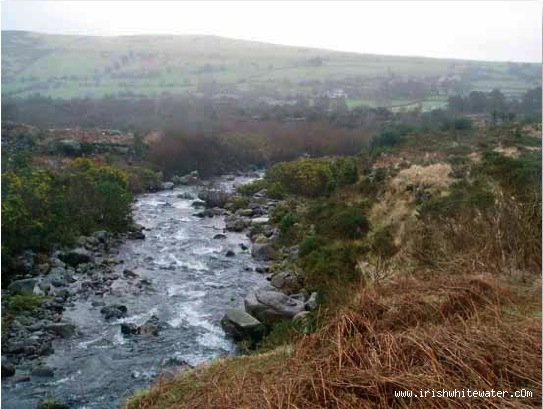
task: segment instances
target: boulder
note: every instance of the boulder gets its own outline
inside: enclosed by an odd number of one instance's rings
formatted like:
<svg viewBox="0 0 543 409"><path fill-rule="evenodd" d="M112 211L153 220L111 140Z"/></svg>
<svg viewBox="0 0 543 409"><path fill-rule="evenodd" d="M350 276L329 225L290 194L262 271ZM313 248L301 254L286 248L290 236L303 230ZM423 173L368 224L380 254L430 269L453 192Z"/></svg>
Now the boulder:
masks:
<svg viewBox="0 0 543 409"><path fill-rule="evenodd" d="M248 313L267 325L283 321L291 320L298 313L305 310L304 302L288 296L276 290L268 289L259 289L251 291L245 299L245 309Z"/></svg>
<svg viewBox="0 0 543 409"><path fill-rule="evenodd" d="M235 256L235 252L232 250L227 250L225 254L226 257L233 257Z"/></svg>
<svg viewBox="0 0 543 409"><path fill-rule="evenodd" d="M214 239L218 239L222 240L227 238L227 236L223 234L217 234L212 238Z"/></svg>
<svg viewBox="0 0 543 409"><path fill-rule="evenodd" d="M6 361L4 357L2 357L1 368L1 378L4 378L14 376L16 371L15 366L10 363L11 362Z"/></svg>
<svg viewBox="0 0 543 409"><path fill-rule="evenodd" d="M187 192L183 192L185 193L176 194L178 195L176 197L181 199L192 200L194 199L194 196L191 194Z"/></svg>
<svg viewBox="0 0 543 409"><path fill-rule="evenodd" d="M305 303L305 309L311 311L316 309L318 304L317 302L318 294L317 292L313 292Z"/></svg>
<svg viewBox="0 0 543 409"><path fill-rule="evenodd" d="M269 223L270 219L269 217L256 217L251 220L252 225L253 224L265 224Z"/></svg>
<svg viewBox="0 0 543 409"><path fill-rule="evenodd" d="M298 291L301 287L297 277L294 273L286 271L280 272L273 275L271 279L270 284L288 294Z"/></svg>
<svg viewBox="0 0 543 409"><path fill-rule="evenodd" d="M206 206L211 208L216 207L223 208L228 200L230 195L226 192L218 189L204 189L198 194L198 198L206 203Z"/></svg>
<svg viewBox="0 0 543 409"><path fill-rule="evenodd" d="M54 377L54 371L52 368L45 366L40 365L36 367L31 371L31 376L33 377L48 378Z"/></svg>
<svg viewBox="0 0 543 409"><path fill-rule="evenodd" d="M61 253L59 257L62 261L68 264L73 267L76 267L78 264L92 262L90 253L86 249L82 248L76 248L64 253Z"/></svg>
<svg viewBox="0 0 543 409"><path fill-rule="evenodd" d="M246 312L240 309L229 309L221 320L221 324L226 334L233 338L235 341L239 341L247 339L257 343L262 338L265 333L265 326L255 318Z"/></svg>
<svg viewBox="0 0 543 409"><path fill-rule="evenodd" d="M161 190L170 190L174 188L175 184L172 182L164 182L160 184Z"/></svg>
<svg viewBox="0 0 543 409"><path fill-rule="evenodd" d="M137 274L131 270L127 269L124 269L123 272L123 276L126 278L130 279L137 278L138 276L138 274Z"/></svg>
<svg viewBox="0 0 543 409"><path fill-rule="evenodd" d="M255 243L252 245L251 254L254 259L262 261L268 261L272 259L274 255L274 251L271 242L265 243Z"/></svg>
<svg viewBox="0 0 543 409"><path fill-rule="evenodd" d="M158 336L159 332L161 326L159 318L153 315L150 319L140 326L132 323L121 323L121 333L130 336L134 335L138 335L151 336L149 335Z"/></svg>
<svg viewBox="0 0 543 409"><path fill-rule="evenodd" d="M129 335L127 336L133 335L137 335L138 333L138 327L136 324L130 323L122 323L120 328L123 335Z"/></svg>
<svg viewBox="0 0 543 409"><path fill-rule="evenodd" d="M75 325L67 323L53 323L51 324L45 325L43 328L44 330L55 334L63 338L68 338L75 334L76 329Z"/></svg>
<svg viewBox="0 0 543 409"><path fill-rule="evenodd" d="M160 327L161 327L159 318L153 315L153 316L142 325L138 328L138 334L141 335L147 336L151 335L156 336L159 334Z"/></svg>
<svg viewBox="0 0 543 409"><path fill-rule="evenodd" d="M225 229L228 231L241 232L250 225L249 219L235 215L231 215L226 217L225 218Z"/></svg>
<svg viewBox="0 0 543 409"><path fill-rule="evenodd" d="M95 231L97 232L93 233L93 237L97 239L99 243L105 243L107 242L109 238L109 234L107 231L103 230L99 231Z"/></svg>
<svg viewBox="0 0 543 409"><path fill-rule="evenodd" d="M14 281L10 283L7 289L10 293L15 294L29 295L34 293L35 288L38 282L38 280L34 278L23 279Z"/></svg>
<svg viewBox="0 0 543 409"><path fill-rule="evenodd" d="M111 318L117 319L125 317L127 312L127 307L123 305L122 305L115 304L103 307L100 311L104 316L106 320L113 319Z"/></svg>

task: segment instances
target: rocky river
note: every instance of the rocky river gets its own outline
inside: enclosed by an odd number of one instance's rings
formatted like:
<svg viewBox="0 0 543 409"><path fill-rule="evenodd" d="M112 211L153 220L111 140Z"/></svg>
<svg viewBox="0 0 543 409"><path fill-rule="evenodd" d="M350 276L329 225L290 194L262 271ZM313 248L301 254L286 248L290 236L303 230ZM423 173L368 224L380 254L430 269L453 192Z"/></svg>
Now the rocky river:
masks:
<svg viewBox="0 0 543 409"><path fill-rule="evenodd" d="M84 283L90 274L76 269L71 283L66 284L68 297L61 321L75 325L75 334L64 338L58 337L52 341L53 353L36 360L23 361L17 365L16 375L2 380L2 409L34 409L40 399L51 398L62 400L71 408L105 409L117 407L136 390L150 385L161 373L173 372L184 366L194 366L219 356L236 353L236 347L225 335L219 323L226 309L241 306L250 289L265 284L267 278L255 270L262 271L265 262L253 260L250 253L251 243L244 232L224 232L225 220L224 216L198 217L192 205L202 186L181 186L173 189L138 196L134 206L134 220L144 227L145 239L124 240L102 257L108 265L110 278L106 289L85 291ZM250 176L217 178L213 183L231 191L235 185L251 181ZM103 309L111 305L124 306L127 310L106 319ZM152 322L149 332L142 335L135 332L143 325L148 327Z"/></svg>

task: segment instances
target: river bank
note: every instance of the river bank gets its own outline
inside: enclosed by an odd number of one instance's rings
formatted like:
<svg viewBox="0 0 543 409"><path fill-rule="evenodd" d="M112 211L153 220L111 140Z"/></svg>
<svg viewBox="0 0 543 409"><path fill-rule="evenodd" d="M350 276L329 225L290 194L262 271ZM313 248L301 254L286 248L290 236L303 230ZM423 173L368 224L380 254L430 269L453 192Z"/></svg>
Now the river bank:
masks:
<svg viewBox="0 0 543 409"><path fill-rule="evenodd" d="M15 374L2 380L2 406L6 408L35 408L39 399L54 398L63 401L71 408L112 408L137 389L148 385L161 373L178 371L181 366L194 366L218 356L236 353L236 345L225 337L219 323L226 309L239 307L250 289L267 283L264 273L266 269L265 257L251 257L251 240L232 224L231 212L195 209L203 186L181 186L173 189L139 196L134 205L134 221L145 229L135 229L125 237L109 237L101 231L80 241L81 251L60 253L33 268L43 268L43 274L37 276L32 290L52 295L39 313L27 312L16 316L3 342L5 369L15 368ZM237 185L253 180L255 175L221 177L212 182L220 190L231 191ZM267 211L265 207L243 217L244 223L263 223Z"/></svg>

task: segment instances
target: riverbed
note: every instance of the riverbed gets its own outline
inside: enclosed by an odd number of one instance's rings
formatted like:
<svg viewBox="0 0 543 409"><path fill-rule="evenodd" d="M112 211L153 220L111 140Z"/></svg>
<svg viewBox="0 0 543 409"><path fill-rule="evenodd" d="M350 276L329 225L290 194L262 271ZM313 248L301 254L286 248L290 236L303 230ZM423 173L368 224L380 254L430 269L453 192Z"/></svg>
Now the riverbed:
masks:
<svg viewBox="0 0 543 409"><path fill-rule="evenodd" d="M54 369L54 377L42 379L31 377L30 381L16 383L2 382L2 409L34 409L39 399L50 397L65 401L71 408L102 409L116 408L137 389L147 387L163 372L173 372L184 366L194 366L220 356L237 353L236 346L224 335L219 322L226 309L243 305L243 299L250 289L266 282L265 276L254 271L263 264L250 257L250 242L244 233L224 232L224 217L201 218L194 215L193 199L182 198L191 194L196 199L200 186L183 186L171 190L141 195L135 201L133 210L134 220L145 227L145 240L126 240L111 256L117 263L114 268L120 277L105 294L74 300L65 310L64 319L76 325L79 330L74 337L55 341L53 354L43 360L46 365ZM126 336L121 333L121 323L142 324L153 315L159 318L162 328L157 336ZM107 322L99 311L102 304L124 304L128 310L127 317ZM223 177L213 181L228 191L235 186L250 181L249 177ZM137 279L124 277L122 272L127 269L137 274ZM213 238L218 234L225 234L225 238ZM142 280L151 283L142 286Z"/></svg>

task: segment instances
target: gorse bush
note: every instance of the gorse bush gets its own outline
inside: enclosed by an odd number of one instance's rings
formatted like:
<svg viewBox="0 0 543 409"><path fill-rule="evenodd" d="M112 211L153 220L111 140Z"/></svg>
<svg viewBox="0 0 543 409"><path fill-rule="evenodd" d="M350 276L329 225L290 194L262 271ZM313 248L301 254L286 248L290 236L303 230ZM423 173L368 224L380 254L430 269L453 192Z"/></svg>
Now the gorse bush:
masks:
<svg viewBox="0 0 543 409"><path fill-rule="evenodd" d="M314 223L316 232L320 235L331 238L342 239L361 239L366 235L370 228L370 224L364 213L364 209L358 206L335 201L326 201L313 204L308 210L307 219Z"/></svg>
<svg viewBox="0 0 543 409"><path fill-rule="evenodd" d="M336 188L355 183L358 178L358 164L356 158L348 157L343 158L331 159L303 159L287 162L280 162L271 167L267 172L265 178L269 183L276 184L287 193L309 197L329 196Z"/></svg>
<svg viewBox="0 0 543 409"><path fill-rule="evenodd" d="M96 165L86 159L76 159L60 173L38 169L26 169L18 174L11 171L2 173L2 247L5 255L13 255L22 250L28 248L47 250L55 244L70 244L79 234L91 234L94 230L105 229L112 231L123 231L129 223L132 197L130 192L126 173L109 166Z"/></svg>

